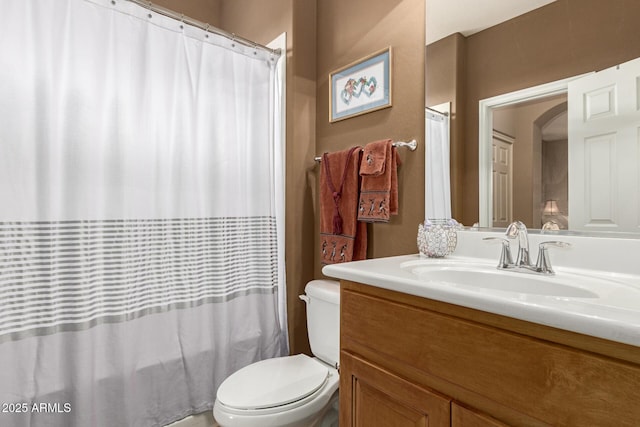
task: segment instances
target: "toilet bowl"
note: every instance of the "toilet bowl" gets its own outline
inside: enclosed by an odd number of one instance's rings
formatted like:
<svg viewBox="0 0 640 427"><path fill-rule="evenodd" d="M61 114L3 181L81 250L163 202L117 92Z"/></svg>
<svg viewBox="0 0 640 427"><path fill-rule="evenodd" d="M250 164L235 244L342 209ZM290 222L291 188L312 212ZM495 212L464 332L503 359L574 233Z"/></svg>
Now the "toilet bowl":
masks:
<svg viewBox="0 0 640 427"><path fill-rule="evenodd" d="M327 280L315 280L308 283L305 289L306 295L300 296L307 304L307 322L312 353L317 357L312 357L302 354L263 360L242 368L227 378L218 389L213 411L215 420L223 427L282 427L337 426L337 416L335 412L337 407L339 378L337 367L339 358L339 282Z"/></svg>
<svg viewBox="0 0 640 427"><path fill-rule="evenodd" d="M233 374L220 386L214 408L214 417L219 424L224 427L240 426L247 427L291 427L319 425L325 411L329 410L331 401L338 389L339 379L337 370L314 358L304 355L296 355L257 362Z"/></svg>

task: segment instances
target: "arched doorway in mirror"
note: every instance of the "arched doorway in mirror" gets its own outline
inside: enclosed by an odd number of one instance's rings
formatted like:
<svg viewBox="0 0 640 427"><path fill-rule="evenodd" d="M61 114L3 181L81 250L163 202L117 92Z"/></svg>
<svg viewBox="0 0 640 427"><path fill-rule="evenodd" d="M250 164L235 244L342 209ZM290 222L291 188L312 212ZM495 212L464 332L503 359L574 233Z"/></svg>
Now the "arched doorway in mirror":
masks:
<svg viewBox="0 0 640 427"><path fill-rule="evenodd" d="M493 109L493 227L504 227L516 217L532 228L540 228L550 220L561 229L566 229L568 212L567 113L567 94L559 94Z"/></svg>

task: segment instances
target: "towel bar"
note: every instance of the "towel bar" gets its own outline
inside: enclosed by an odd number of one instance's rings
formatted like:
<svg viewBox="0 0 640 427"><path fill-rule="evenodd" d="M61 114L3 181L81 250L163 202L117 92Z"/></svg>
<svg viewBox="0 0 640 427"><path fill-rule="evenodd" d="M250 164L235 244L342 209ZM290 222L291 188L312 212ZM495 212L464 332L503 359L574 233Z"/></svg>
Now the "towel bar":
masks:
<svg viewBox="0 0 640 427"><path fill-rule="evenodd" d="M411 151L415 151L417 148L417 142L414 138L413 140L407 142L401 141L396 141L392 143L392 146L397 147L405 147L409 149ZM313 159L317 162L321 162L322 158L322 156L317 156Z"/></svg>

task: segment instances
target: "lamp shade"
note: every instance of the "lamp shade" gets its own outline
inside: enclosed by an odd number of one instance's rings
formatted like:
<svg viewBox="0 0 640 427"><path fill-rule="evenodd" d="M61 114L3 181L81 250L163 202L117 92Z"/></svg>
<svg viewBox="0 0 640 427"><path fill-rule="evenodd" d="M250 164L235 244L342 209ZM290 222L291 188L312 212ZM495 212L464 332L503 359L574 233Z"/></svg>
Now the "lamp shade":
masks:
<svg viewBox="0 0 640 427"><path fill-rule="evenodd" d="M547 200L545 203L543 210L543 214L548 215L555 215L559 213L559 209L556 200Z"/></svg>

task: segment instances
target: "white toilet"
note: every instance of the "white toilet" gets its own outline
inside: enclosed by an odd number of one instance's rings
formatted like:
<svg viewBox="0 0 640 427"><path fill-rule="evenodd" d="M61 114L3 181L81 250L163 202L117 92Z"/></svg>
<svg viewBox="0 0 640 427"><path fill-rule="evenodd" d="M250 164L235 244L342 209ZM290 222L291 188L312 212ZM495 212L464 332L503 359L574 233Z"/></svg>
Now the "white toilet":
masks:
<svg viewBox="0 0 640 427"><path fill-rule="evenodd" d="M316 357L312 358L303 354L264 360L245 367L229 376L219 387L213 411L216 420L222 427L306 427L310 426L331 427L339 425L337 416L339 377L337 369L339 358L339 328L340 304L339 283L331 280L313 280L306 285L305 294L299 297L307 303L307 324L311 351Z"/></svg>

